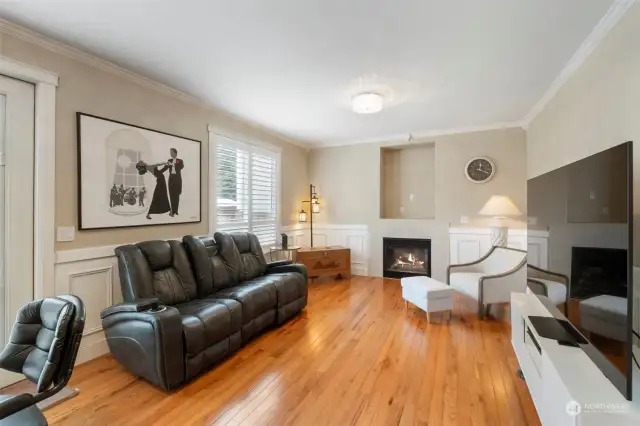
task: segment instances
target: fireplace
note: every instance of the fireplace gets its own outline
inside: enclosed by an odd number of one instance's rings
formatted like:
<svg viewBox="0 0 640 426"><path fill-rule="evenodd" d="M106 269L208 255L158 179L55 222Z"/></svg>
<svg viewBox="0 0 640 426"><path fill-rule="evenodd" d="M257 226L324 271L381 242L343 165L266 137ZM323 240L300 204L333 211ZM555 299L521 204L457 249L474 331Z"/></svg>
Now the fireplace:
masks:
<svg viewBox="0 0 640 426"><path fill-rule="evenodd" d="M391 238L383 237L383 276L389 278L400 278L414 276L431 276L431 239L401 238Z"/></svg>
<svg viewBox="0 0 640 426"><path fill-rule="evenodd" d="M608 295L627 298L627 250L584 247L572 247L570 298L585 299L600 295Z"/></svg>

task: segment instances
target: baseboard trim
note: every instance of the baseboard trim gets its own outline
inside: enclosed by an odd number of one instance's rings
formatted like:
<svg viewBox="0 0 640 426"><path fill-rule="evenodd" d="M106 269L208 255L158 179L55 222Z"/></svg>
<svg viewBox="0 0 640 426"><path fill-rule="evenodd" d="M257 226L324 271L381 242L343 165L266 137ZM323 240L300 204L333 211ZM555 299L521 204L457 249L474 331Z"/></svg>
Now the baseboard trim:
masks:
<svg viewBox="0 0 640 426"><path fill-rule="evenodd" d="M103 332L101 332L102 336L102 339L98 340L91 344L85 346L81 346L78 352L76 360L76 365L79 365L101 356L109 353L109 350L107 342Z"/></svg>

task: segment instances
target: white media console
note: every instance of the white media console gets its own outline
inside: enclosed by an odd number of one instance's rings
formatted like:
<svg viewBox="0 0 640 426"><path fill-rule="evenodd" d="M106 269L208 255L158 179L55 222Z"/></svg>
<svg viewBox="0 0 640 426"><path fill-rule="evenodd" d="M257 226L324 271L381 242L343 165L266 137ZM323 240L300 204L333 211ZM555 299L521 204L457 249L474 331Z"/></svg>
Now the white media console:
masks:
<svg viewBox="0 0 640 426"><path fill-rule="evenodd" d="M524 293L512 293L511 306L512 344L540 419L544 426L613 426L640 425L640 370L634 365L633 401L626 400L623 396L584 352L581 348L560 345L554 340L540 337L528 319L529 316L552 316L536 295Z"/></svg>

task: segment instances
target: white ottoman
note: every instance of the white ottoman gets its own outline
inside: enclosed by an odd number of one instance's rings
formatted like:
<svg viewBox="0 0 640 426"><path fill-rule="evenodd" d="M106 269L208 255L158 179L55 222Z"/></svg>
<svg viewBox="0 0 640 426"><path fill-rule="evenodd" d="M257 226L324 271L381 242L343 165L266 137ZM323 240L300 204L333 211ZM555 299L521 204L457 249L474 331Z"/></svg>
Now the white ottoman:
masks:
<svg viewBox="0 0 640 426"><path fill-rule="evenodd" d="M429 277L418 276L416 277L401 278L402 294L405 301L405 307L410 302L426 312L428 321L430 321L429 312L440 312L447 311L449 320L453 303L454 291L452 287Z"/></svg>

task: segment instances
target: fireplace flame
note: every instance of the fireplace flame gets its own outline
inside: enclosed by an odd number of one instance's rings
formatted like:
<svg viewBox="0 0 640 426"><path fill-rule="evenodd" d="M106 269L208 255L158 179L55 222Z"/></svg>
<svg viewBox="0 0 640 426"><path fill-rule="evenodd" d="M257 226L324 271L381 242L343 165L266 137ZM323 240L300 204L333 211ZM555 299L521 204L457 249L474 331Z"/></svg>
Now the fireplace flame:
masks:
<svg viewBox="0 0 640 426"><path fill-rule="evenodd" d="M400 256L396 258L395 262L393 266L399 265L404 266L404 265L413 266L423 266L425 262L419 260L410 252L407 257Z"/></svg>

